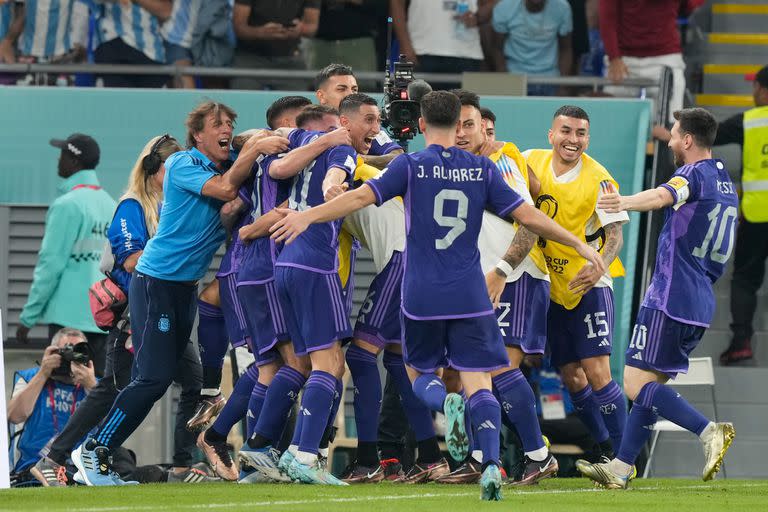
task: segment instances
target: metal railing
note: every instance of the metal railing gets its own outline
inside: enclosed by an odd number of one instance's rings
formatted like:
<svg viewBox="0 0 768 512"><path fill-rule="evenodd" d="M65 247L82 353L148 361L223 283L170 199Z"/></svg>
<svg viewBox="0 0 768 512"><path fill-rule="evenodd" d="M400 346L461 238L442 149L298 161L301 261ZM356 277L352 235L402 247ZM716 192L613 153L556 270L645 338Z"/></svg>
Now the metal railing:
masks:
<svg viewBox="0 0 768 512"><path fill-rule="evenodd" d="M637 261L636 268L632 316L636 317L642 299L649 284L655 263L659 234L663 225L663 212L650 211L640 215L640 233L638 249L642 253ZM652 188L667 180L674 171L673 161L671 152L666 143L654 139L652 162L644 177L643 189ZM658 84L659 90L654 121L655 125L666 125L670 115L669 101L672 90L672 70L668 67L664 67Z"/></svg>
<svg viewBox="0 0 768 512"><path fill-rule="evenodd" d="M15 64L0 64L0 72L5 73L34 74L72 74L85 73L99 75L121 74L126 75L165 75L179 78L183 76L234 78L291 79L306 80L309 85L314 81L317 71L311 70L247 69L243 68L166 65L128 65L106 64L58 64L19 63ZM551 77L527 75L527 84L544 85L553 85L571 87L589 87L596 91L602 86L616 85L609 80L601 77L579 76ZM463 74L421 73L417 72L417 77L430 83L443 84L461 83ZM626 79L621 85L640 88L659 87L659 82L647 79ZM383 82L383 72L362 71L354 74L362 82L378 81Z"/></svg>

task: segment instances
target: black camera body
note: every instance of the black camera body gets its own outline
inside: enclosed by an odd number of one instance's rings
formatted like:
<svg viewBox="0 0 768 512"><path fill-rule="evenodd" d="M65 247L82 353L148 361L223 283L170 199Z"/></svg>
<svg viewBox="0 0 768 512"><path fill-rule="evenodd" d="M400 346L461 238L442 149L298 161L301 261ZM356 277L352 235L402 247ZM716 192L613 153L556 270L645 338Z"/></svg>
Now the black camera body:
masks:
<svg viewBox="0 0 768 512"><path fill-rule="evenodd" d="M415 67L413 63L407 61L405 55L400 55L399 61L394 62L394 72L391 73L388 66L384 83L384 102L382 112L382 124L389 132L392 138L403 144L414 137L419 132L418 121L420 114L420 107L419 102L409 99L408 87L414 80L413 72Z"/></svg>
<svg viewBox="0 0 768 512"><path fill-rule="evenodd" d="M61 363L59 367L51 373L52 375L69 377L71 373L71 363L73 362L85 365L93 359L92 351L87 342L82 342L75 344L66 344L56 351L61 357Z"/></svg>

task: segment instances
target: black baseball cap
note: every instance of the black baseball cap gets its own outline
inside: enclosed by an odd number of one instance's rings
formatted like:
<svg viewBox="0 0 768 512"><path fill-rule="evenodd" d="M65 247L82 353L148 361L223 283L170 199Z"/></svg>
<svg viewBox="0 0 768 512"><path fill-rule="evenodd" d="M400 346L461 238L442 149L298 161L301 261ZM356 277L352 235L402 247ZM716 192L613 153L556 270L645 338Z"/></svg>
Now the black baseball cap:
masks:
<svg viewBox="0 0 768 512"><path fill-rule="evenodd" d="M55 147L66 151L76 158L82 164L84 169L95 169L99 162L100 158L100 148L96 141L91 137L87 135L79 133L74 133L64 140L58 139L51 139L50 144Z"/></svg>

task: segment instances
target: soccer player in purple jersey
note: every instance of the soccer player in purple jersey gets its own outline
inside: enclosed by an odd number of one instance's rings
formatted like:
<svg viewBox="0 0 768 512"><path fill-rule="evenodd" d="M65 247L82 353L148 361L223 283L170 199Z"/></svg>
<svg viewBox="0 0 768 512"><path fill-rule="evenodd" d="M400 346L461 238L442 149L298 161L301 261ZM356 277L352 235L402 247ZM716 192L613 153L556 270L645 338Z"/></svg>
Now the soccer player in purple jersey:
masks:
<svg viewBox="0 0 768 512"><path fill-rule="evenodd" d="M338 237L341 221L316 226L301 242L282 249L275 262L274 277L278 304L282 308L290 341L286 345L305 362L311 362L312 370L305 384L300 414L291 446L281 459L282 465L292 477L307 483L346 485L328 472L318 459L320 444L330 418L334 417L341 397L344 363L340 341L352 334L345 308L338 273ZM282 165L291 154L269 165L269 174L274 178L288 178L295 174L289 196L289 207L300 210L310 209L344 192L352 181L358 153L366 154L380 129L379 111L374 99L362 94L353 94L341 102L340 123L349 133L351 145L339 145L311 158L298 174ZM319 137L320 133L298 130L290 134L291 148L307 145ZM313 311L311 321L305 317L307 311Z"/></svg>
<svg viewBox="0 0 768 512"><path fill-rule="evenodd" d="M250 202L252 206L250 217L254 221L241 229L241 235L247 244L238 276L238 291L248 315L250 332L255 344L254 354L259 368L258 381L254 387L249 406L248 437L239 454L241 465L240 482L285 481L285 476L277 466L279 455L275 448L284 428L288 413L310 372L309 361L296 355L288 333L283 308L278 300L274 272L277 251L274 243L268 236L268 227L282 216L274 209L286 200L292 183L289 179L277 180L269 174L284 175L301 171L326 150L351 143L347 128L337 128L340 122L338 112L329 107L313 105L301 111L296 118L296 124L302 129L290 136L294 142L309 129L313 134L329 132L298 148L279 158L264 159L254 168L255 180Z"/></svg>
<svg viewBox="0 0 768 512"><path fill-rule="evenodd" d="M401 322L405 341L403 351L415 394L432 409L445 412L450 424L446 438L451 452L460 454L467 435L463 432L463 401L457 394L448 394L437 373L440 368L449 366L459 370L463 387L468 397L471 418L483 452L481 497L487 500L500 499L501 475L499 468L499 429L501 425L501 410L491 391L490 371L509 364L482 273L477 242L483 210L488 208L503 216L510 216L536 233L571 246L600 270L605 266L596 252L528 204L503 181L493 179L498 172L491 161L455 148L457 124L460 112L460 101L451 93L438 91L427 94L422 100L419 124L428 145L425 150L398 158L376 178L330 202L301 212L291 212L271 228L275 240L302 243L299 234L312 229L314 223L327 223L373 203L379 205L396 196L404 197L407 236Z"/></svg>
<svg viewBox="0 0 768 512"><path fill-rule="evenodd" d="M241 346L246 343L247 327L241 306L238 302L235 290L235 280L241 247L236 231L247 217L242 200L249 195L248 188L244 183L238 198L225 204L221 210L222 221L227 229L233 233L232 241L228 246L215 280L208 284L198 296L198 340L203 370L203 388L194 414L186 425L190 431L206 430L225 406L226 401L220 392L221 370L228 345ZM301 109L312 102L304 96L285 96L275 101L266 112L267 125L272 130L283 127L295 127L294 119ZM247 139L261 130L247 130L232 139L233 156L238 153ZM240 388L245 389L246 383L242 382Z"/></svg>
<svg viewBox="0 0 768 512"><path fill-rule="evenodd" d="M349 95L358 92L358 85L351 67L343 64L332 63L321 70L315 77L316 95L319 104L332 106L338 110L342 100ZM370 149L367 154L361 155L366 164L382 169L397 156L404 152L403 148L393 141L385 131L381 130L373 140Z"/></svg>
<svg viewBox="0 0 768 512"><path fill-rule="evenodd" d="M637 456L649 438L659 415L697 435L702 442L705 456L703 480L711 480L720 468L724 456L736 435L732 423L714 423L705 417L665 382L688 369L688 356L700 341L713 316L715 305L713 284L723 273L734 244L734 230L738 213L738 198L723 161L712 159L711 150L717 131L717 122L709 112L698 107L676 111L669 145L678 168L669 181L656 188L625 197L617 194L605 194L597 205L609 211L647 211L665 209L665 223L659 236L655 270L641 306L626 355L624 386L627 397L634 401L617 456L608 463L592 464L578 460L577 467L581 473L608 488L626 488Z"/></svg>
<svg viewBox="0 0 768 512"><path fill-rule="evenodd" d="M536 398L520 367L525 356L542 358L546 345L546 321L549 304L550 280L540 248L536 246L537 237L529 231L485 212L478 242L485 278L511 365L492 372L493 389L501 405L509 425L518 432L524 452L524 471L516 485L531 485L544 478L553 476L559 470L557 461L549 452L543 439L536 411ZM500 176L529 204L534 204L529 188L529 171L525 160L513 142L489 141L481 117L480 99L475 93L461 89L450 91L458 96L462 104L460 121L457 133L457 146L474 154L480 154L488 148L488 156L497 166ZM480 460L474 452L467 462L439 481L450 483L470 483L480 478Z"/></svg>
<svg viewBox="0 0 768 512"><path fill-rule="evenodd" d="M250 222L251 201L254 179L253 175L242 185L237 198L225 204L221 210L222 222L232 234L232 239L222 260L213 292L221 296L221 309L218 316L223 316L227 331L218 336L210 327L209 318L201 315L199 329L206 328L207 338L200 337L201 355L209 362L208 366L219 370L213 379L209 376L214 372L208 371L208 388L217 392L221 377L221 368L229 341L234 347L246 344L255 357L256 363L248 368L238 381L225 405L220 393L202 400L196 416L197 423L189 422L206 432L197 441L212 467L226 480L238 479L237 469L229 454L226 442L227 436L232 427L245 416L252 428L264 398L260 388L254 389L259 375L258 367L261 360L246 318L254 315L241 302L237 288L237 276L245 248L238 235L239 229ZM277 100L267 109L266 118L267 124L271 130L288 130L296 127L295 118L311 102L303 96L285 96ZM265 136L266 130L249 130L233 138L233 147L239 149L251 136ZM251 171L258 171L260 167L257 161ZM218 416L211 426L206 429L217 412ZM204 290L204 294L210 295L211 290ZM262 381L271 377L262 375Z"/></svg>

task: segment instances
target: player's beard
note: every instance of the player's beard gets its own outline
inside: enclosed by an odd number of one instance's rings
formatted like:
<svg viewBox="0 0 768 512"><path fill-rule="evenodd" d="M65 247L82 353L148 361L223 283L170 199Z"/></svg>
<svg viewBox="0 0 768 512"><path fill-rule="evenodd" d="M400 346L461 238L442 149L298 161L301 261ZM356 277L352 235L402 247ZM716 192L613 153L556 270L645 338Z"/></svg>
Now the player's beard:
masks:
<svg viewBox="0 0 768 512"><path fill-rule="evenodd" d="M673 150L674 162L675 166L678 167L682 167L685 163L684 157L683 154Z"/></svg>

